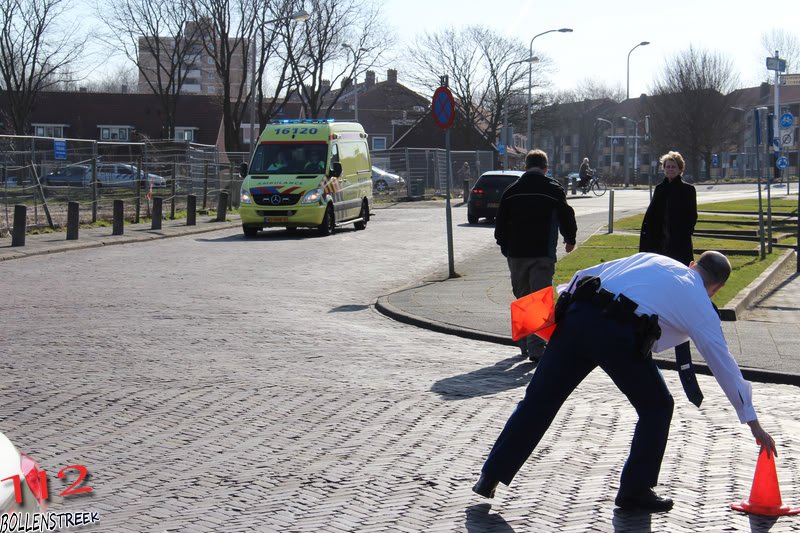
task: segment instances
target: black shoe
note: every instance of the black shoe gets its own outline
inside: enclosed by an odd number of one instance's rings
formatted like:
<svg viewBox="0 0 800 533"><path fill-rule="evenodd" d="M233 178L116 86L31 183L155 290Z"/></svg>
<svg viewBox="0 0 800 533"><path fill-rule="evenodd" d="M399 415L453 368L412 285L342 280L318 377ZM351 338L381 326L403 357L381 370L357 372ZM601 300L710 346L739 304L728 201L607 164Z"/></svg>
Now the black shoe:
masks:
<svg viewBox="0 0 800 533"><path fill-rule="evenodd" d="M489 478L482 474L476 484L472 487L472 491L480 495L490 499L494 497L495 491L498 484L498 480L493 480Z"/></svg>
<svg viewBox="0 0 800 533"><path fill-rule="evenodd" d="M622 509L627 510L631 510L653 512L663 512L671 510L673 506L673 499L658 496L652 488L640 493L633 493L627 494L619 493L615 500L615 504Z"/></svg>

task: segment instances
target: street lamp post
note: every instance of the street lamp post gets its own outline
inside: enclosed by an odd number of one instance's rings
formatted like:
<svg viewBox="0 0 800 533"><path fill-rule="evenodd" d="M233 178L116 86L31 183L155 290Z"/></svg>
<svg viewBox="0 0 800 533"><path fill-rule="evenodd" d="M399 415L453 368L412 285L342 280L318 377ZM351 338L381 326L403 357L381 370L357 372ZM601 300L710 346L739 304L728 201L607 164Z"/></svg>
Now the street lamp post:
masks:
<svg viewBox="0 0 800 533"><path fill-rule="evenodd" d="M634 155L633 159L634 177L635 179L638 166L638 123L642 120L637 120L623 116L622 119L628 121L633 122L635 126L634 139ZM625 170L626 177L625 181L627 186L628 180L628 166L626 163L626 172ZM627 127L626 130L626 140L625 145L627 154Z"/></svg>
<svg viewBox="0 0 800 533"><path fill-rule="evenodd" d="M533 61L529 64L528 73L527 107L527 140L526 142L528 150L532 149L532 134L531 111L531 104L532 68ZM573 32L573 29L569 28L562 28L558 29L553 29L534 35L530 41L529 50L529 58L533 58L533 53L532 49L533 41L539 36L554 32L566 33Z"/></svg>
<svg viewBox="0 0 800 533"><path fill-rule="evenodd" d="M256 140L255 131L256 112L255 114L256 100L255 90L256 86L255 72L256 68L256 41L254 32L253 37L251 59L251 83L250 92L251 96L250 101L250 155L251 160L254 152ZM288 20L293 20L299 22L304 22L311 16L306 10L300 10L288 16L281 17L264 22L265 25Z"/></svg>
<svg viewBox="0 0 800 533"><path fill-rule="evenodd" d="M508 132L508 120L507 116L508 110L508 102L511 92L508 86L508 72L512 66L527 62L530 64L540 61L538 57L529 56L528 58L510 63L505 70L504 75L504 87L507 91L506 97L504 98L503 113L503 142L505 146L504 159L504 170L508 170L508 149L509 145Z"/></svg>
<svg viewBox="0 0 800 533"><path fill-rule="evenodd" d="M351 45L343 42L342 47L349 51L353 53L354 62L353 71L354 102L354 121L358 123L358 91L357 72L357 68L358 58L356 52ZM369 50L363 47L358 49L358 52L366 52Z"/></svg>
<svg viewBox="0 0 800 533"><path fill-rule="evenodd" d="M601 117L596 117L596 121L604 122L610 125L612 130L610 138L611 140L610 158L609 169L609 178L613 173L613 168L614 146L614 125L612 121Z"/></svg>
<svg viewBox="0 0 800 533"><path fill-rule="evenodd" d="M651 43L647 41L642 41L631 49L628 54L627 59L627 72L626 95L626 100L630 98L629 94L630 82L630 56L633 51L637 48L641 46L645 46Z"/></svg>

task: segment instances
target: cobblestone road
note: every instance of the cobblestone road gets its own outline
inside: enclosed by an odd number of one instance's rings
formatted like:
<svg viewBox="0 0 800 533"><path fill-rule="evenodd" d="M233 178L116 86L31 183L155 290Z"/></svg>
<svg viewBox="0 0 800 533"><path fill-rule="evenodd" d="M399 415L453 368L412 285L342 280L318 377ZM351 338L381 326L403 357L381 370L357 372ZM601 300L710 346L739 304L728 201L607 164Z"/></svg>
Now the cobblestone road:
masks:
<svg viewBox="0 0 800 533"><path fill-rule="evenodd" d="M715 531L800 531L800 519L754 519L729 511L728 504L748 497L757 449L710 377L699 377L707 395L702 411L678 397L661 483L677 504L671 513L648 516L614 513L613 498L636 415L603 374L593 373L567 403L547 436L510 488L502 487L490 505L469 491L489 448L523 391L534 365L517 357L515 349L438 334L387 320L370 306L377 297L447 266L442 210L405 208L380 210L365 232L345 230L327 239L273 232L245 241L238 230L0 262L6 304L0 311L3 356L0 360L0 429L51 473L50 492L55 495L65 484L53 474L68 464L85 464L90 473L91 496L51 497L51 510L100 511L101 521L91 531ZM794 386L757 386L756 401L764 426L776 435L782 453L778 465L785 504L800 504L800 411ZM455 228L456 261L491 244L491 231L458 224ZM672 391L680 389L671 373L666 377Z"/></svg>

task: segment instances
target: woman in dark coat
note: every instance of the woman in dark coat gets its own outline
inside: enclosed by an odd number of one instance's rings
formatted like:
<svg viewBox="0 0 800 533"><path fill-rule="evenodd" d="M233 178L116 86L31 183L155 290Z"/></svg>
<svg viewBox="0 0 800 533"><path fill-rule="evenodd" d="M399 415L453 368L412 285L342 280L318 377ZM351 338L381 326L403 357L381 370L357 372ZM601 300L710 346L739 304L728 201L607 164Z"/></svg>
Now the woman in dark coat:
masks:
<svg viewBox="0 0 800 533"><path fill-rule="evenodd" d="M673 258L688 266L693 259L693 250L692 237L697 219L696 191L693 186L683 181L681 175L685 167L684 160L679 152L671 151L659 158L665 173L665 180L655 188L653 197L644 217L641 229L639 251L657 253Z"/></svg>
<svg viewBox="0 0 800 533"><path fill-rule="evenodd" d="M659 158L666 178L656 187L650 204L645 214L641 229L639 251L656 253L670 257L688 266L693 259L693 248L692 237L697 219L696 191L694 187L681 179L686 163L678 151L671 151ZM691 362L690 345L688 341L675 347L676 359L680 362ZM702 397L698 392L699 398L692 401L699 407Z"/></svg>

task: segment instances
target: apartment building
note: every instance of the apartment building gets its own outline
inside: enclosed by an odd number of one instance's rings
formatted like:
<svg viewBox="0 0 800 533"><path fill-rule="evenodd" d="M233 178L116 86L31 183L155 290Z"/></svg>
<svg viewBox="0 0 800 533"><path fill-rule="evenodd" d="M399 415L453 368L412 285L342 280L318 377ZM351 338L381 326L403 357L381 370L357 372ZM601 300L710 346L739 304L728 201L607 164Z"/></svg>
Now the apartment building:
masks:
<svg viewBox="0 0 800 533"><path fill-rule="evenodd" d="M223 93L222 81L217 73L214 59L204 48L202 39L197 33L202 26L200 22L189 22L184 35L193 35L197 36L191 42L185 45L188 49L185 55L182 68L187 76L181 88L181 94L204 95L219 95ZM145 76L145 71L151 80L155 79L156 65L169 63L175 47L175 39L166 37L160 37L161 56L160 62L154 53L152 44L148 44L154 37L139 37L139 59L142 67L139 73L138 84L138 92L143 93L152 92ZM231 86L238 86L248 75L245 67L248 63L244 57L244 47L240 46L238 50L240 56L231 60ZM232 48L234 40L230 40Z"/></svg>

